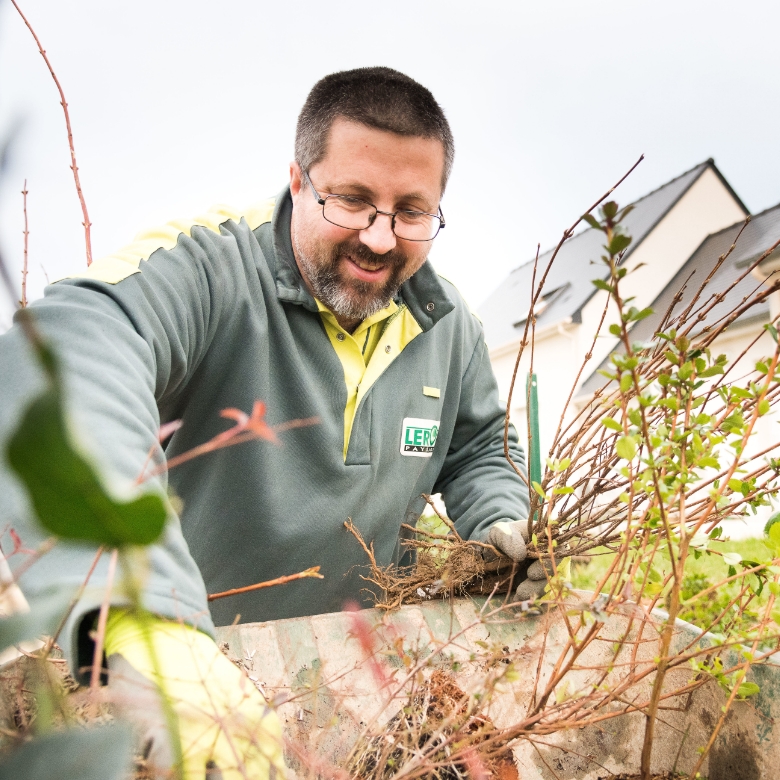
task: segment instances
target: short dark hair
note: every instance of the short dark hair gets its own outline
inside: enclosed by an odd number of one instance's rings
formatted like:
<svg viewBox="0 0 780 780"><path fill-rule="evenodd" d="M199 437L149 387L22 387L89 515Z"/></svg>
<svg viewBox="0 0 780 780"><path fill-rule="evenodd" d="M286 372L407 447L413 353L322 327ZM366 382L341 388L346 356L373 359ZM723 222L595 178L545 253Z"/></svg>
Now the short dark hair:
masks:
<svg viewBox="0 0 780 780"><path fill-rule="evenodd" d="M404 74L387 67L365 67L331 74L318 81L311 90L298 117L295 144L295 157L304 172L325 157L328 135L335 118L342 117L378 129L402 135L438 139L444 146L444 167L441 184L443 193L450 174L454 157L454 143L449 124L441 107L428 89Z"/></svg>

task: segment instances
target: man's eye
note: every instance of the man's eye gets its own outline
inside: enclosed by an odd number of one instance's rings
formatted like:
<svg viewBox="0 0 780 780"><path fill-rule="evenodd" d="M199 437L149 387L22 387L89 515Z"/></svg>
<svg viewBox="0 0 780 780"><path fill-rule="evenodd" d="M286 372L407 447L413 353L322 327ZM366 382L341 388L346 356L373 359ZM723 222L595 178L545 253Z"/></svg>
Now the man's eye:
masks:
<svg viewBox="0 0 780 780"><path fill-rule="evenodd" d="M366 202L359 199L347 196L339 196L338 201L339 206L350 211L360 211L371 207Z"/></svg>
<svg viewBox="0 0 780 780"><path fill-rule="evenodd" d="M407 224L419 224L424 222L430 220L430 216L426 213L415 211L398 211L396 217L397 220Z"/></svg>

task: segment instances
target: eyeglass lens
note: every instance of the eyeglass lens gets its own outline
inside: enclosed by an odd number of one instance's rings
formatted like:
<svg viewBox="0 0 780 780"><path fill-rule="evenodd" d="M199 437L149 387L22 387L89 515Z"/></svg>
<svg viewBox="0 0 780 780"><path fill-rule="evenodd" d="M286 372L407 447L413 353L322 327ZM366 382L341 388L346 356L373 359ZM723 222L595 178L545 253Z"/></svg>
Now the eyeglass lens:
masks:
<svg viewBox="0 0 780 780"><path fill-rule="evenodd" d="M323 216L331 223L341 227L356 230L363 230L371 226L377 214L377 208L361 200L344 196L327 196L323 208ZM393 229L396 236L403 239L415 241L428 241L436 236L440 228L441 223L439 217L419 212L410 212L398 211L395 216Z"/></svg>

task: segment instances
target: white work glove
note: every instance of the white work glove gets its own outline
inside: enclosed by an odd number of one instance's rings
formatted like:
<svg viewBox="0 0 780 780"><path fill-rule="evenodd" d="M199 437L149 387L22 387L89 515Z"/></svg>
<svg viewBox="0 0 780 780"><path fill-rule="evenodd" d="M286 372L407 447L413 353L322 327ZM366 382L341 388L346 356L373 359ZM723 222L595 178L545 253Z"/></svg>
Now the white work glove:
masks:
<svg viewBox="0 0 780 780"><path fill-rule="evenodd" d="M183 763L182 780L284 780L285 770L282 755L282 734L279 719L247 676L224 655L210 637L187 625L160 619L148 614L141 620L138 615L122 609L111 608L105 638L105 646L109 669L109 688L118 707L139 730L142 752L147 761L147 770L156 779L178 777L172 769L176 764L165 713L161 704L160 690L164 692L172 707L181 743ZM150 655L149 638L153 644L156 660Z"/></svg>
<svg viewBox="0 0 780 780"><path fill-rule="evenodd" d="M527 557L528 523L527 519L519 521L499 521L492 525L488 530L486 541L498 549L514 561L521 562Z"/></svg>
<svg viewBox="0 0 780 780"><path fill-rule="evenodd" d="M498 549L515 562L521 563L527 559L528 520L519 521L499 521L489 528L486 541ZM521 580L515 592L515 601L530 601L541 597L544 593L547 586L549 577L553 577L553 568L550 559L538 559L530 563L525 570L521 566L520 571ZM556 563L560 565L561 561L569 559L556 558Z"/></svg>
<svg viewBox="0 0 780 780"><path fill-rule="evenodd" d="M515 596L515 601L525 601L534 600L541 597L544 593L548 583L548 575L553 576L553 571L551 563L549 559L542 560L538 558L528 566L526 573L526 579L522 580L516 589Z"/></svg>

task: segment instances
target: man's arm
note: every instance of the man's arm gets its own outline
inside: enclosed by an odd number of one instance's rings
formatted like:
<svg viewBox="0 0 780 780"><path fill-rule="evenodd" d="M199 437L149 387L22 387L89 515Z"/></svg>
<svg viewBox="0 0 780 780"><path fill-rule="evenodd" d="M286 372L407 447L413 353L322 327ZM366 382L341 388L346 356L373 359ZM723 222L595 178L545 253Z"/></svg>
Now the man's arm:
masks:
<svg viewBox="0 0 780 780"><path fill-rule="evenodd" d="M45 299L30 306L37 329L49 340L62 362L66 403L75 435L117 492L129 491L143 468L150 450L154 450L153 465L162 462L162 451L156 444L160 421L158 404L169 404L187 384L199 362L218 323L224 294L229 292L224 270L234 238L196 229L192 237L182 234L174 249L157 251L134 273L112 285L98 280L99 268L91 270L92 279L68 280L47 288ZM203 581L190 555L175 514L171 512L163 539L149 549L149 572L144 584L143 606L154 614L181 619L213 633ZM0 339L0 445L4 448L27 403L42 389L44 377L18 324ZM77 587L84 579L96 552L94 547L61 542L23 574L19 584L30 599L48 587ZM82 626L83 616L98 608L104 597L108 555L104 556L59 638L73 667L91 662L88 652L88 626ZM35 520L23 487L4 464L0 468L0 515L4 527L14 528L25 548L36 548L46 536ZM144 489L165 492L167 480L163 475L146 483ZM21 558L9 561L15 569Z"/></svg>
<svg viewBox="0 0 780 780"><path fill-rule="evenodd" d="M463 538L485 541L491 526L500 521L527 521L529 506L529 494L525 484L508 463L504 454L504 410L499 403L497 386L481 332L463 378L459 408L453 438L435 489L443 494L448 511L455 522L456 528ZM509 451L516 466L524 472L526 468L524 452L519 444L514 426L509 426Z"/></svg>

